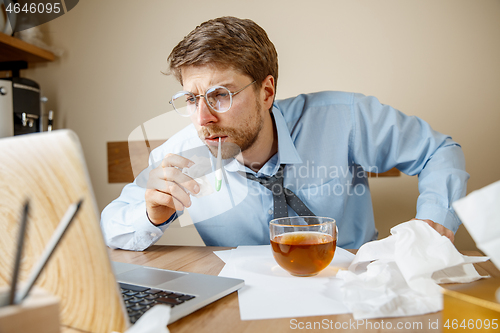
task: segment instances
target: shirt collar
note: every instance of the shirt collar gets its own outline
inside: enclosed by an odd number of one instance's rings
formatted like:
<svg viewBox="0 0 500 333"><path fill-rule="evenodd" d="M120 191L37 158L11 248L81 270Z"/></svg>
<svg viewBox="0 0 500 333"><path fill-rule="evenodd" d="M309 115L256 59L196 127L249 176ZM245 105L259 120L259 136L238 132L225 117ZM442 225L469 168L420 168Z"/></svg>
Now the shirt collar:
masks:
<svg viewBox="0 0 500 333"><path fill-rule="evenodd" d="M298 164L302 163L300 156L293 142L288 128L285 120L281 112L273 105L272 114L273 112L274 119L278 134L278 164Z"/></svg>
<svg viewBox="0 0 500 333"><path fill-rule="evenodd" d="M277 158L275 154L261 169L257 174L261 174L274 175L281 164L299 164L303 162L299 155L290 135L290 133L285 120L281 112L273 105L272 112L277 131L278 139L278 149ZM242 167L240 163L235 160L237 159L232 159L232 161L225 165L225 169L230 172L241 171ZM247 172L253 172L249 168L245 168Z"/></svg>

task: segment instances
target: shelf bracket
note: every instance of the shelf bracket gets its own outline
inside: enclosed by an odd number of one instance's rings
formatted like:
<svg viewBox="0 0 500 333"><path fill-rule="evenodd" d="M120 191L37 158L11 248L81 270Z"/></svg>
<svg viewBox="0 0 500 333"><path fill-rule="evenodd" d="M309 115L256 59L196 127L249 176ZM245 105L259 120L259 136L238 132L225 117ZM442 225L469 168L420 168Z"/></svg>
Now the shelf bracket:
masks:
<svg viewBox="0 0 500 333"><path fill-rule="evenodd" d="M27 69L29 64L25 61L8 61L6 62L0 62L0 71L11 71L12 73L12 77L20 77L20 70L23 69Z"/></svg>

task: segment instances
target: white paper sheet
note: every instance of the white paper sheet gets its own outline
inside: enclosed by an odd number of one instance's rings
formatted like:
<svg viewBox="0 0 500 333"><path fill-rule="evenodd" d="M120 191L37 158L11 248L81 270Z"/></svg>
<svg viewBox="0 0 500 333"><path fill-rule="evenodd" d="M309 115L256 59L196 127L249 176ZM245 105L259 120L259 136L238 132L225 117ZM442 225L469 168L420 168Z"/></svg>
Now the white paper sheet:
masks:
<svg viewBox="0 0 500 333"><path fill-rule="evenodd" d="M356 256L347 251L337 247L334 259L327 268L314 277L294 277L279 266L274 260L270 246L241 246L233 250L213 252L227 264L218 275L237 278L245 280L245 287L239 290L238 296L241 320L250 320L353 313L355 319L377 318L416 315L442 310L442 301L441 288L437 283L460 282L464 283L482 278L470 263L485 261L488 257L469 257L461 255L447 238L440 235L425 222L415 220L403 223L391 229L392 235L384 239L367 243L360 248Z"/></svg>
<svg viewBox="0 0 500 333"><path fill-rule="evenodd" d="M270 245L264 246L241 246L233 250L213 252L226 263L219 275L229 277L245 279L245 286L238 291L238 295L241 320L247 320L326 315L348 313L349 311L343 303L340 291L341 280L334 278L340 268L346 269L354 257L352 253L337 247L334 258L331 264L316 276L312 277L296 277L291 275L279 266L273 257Z"/></svg>
<svg viewBox="0 0 500 333"><path fill-rule="evenodd" d="M490 257L492 262L500 269L500 180L479 190L474 191L465 197L453 203L453 207L471 236L476 243L477 247Z"/></svg>

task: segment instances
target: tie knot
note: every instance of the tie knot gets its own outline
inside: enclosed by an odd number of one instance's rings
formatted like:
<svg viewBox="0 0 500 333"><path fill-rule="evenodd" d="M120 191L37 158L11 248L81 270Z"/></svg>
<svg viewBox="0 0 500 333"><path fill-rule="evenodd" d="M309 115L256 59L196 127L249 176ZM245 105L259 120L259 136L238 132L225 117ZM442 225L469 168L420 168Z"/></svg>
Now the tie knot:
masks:
<svg viewBox="0 0 500 333"><path fill-rule="evenodd" d="M284 169L284 165L280 165L279 169L278 170L274 176L256 177L253 175L247 173L247 175L251 175L253 177L246 177L250 179L258 182L275 193L275 189L278 187L281 189L283 188Z"/></svg>
<svg viewBox="0 0 500 333"><path fill-rule="evenodd" d="M248 173L247 174L247 178L254 181L258 182L265 187L269 189L271 189L274 185L279 184L282 188L283 181L283 177L277 177L277 175L273 176L260 177L256 177L255 175Z"/></svg>

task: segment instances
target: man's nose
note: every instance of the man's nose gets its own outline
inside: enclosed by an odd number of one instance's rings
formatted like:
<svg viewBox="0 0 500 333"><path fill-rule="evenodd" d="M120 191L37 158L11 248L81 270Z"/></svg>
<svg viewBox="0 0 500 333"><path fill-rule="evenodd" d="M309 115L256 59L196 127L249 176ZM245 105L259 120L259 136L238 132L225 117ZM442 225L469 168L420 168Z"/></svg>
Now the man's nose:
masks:
<svg viewBox="0 0 500 333"><path fill-rule="evenodd" d="M206 98L200 97L198 102L197 109L197 118L198 122L201 126L205 126L208 124L213 123L218 121L218 119L215 114L217 113L211 109L207 104L207 103L205 99Z"/></svg>

